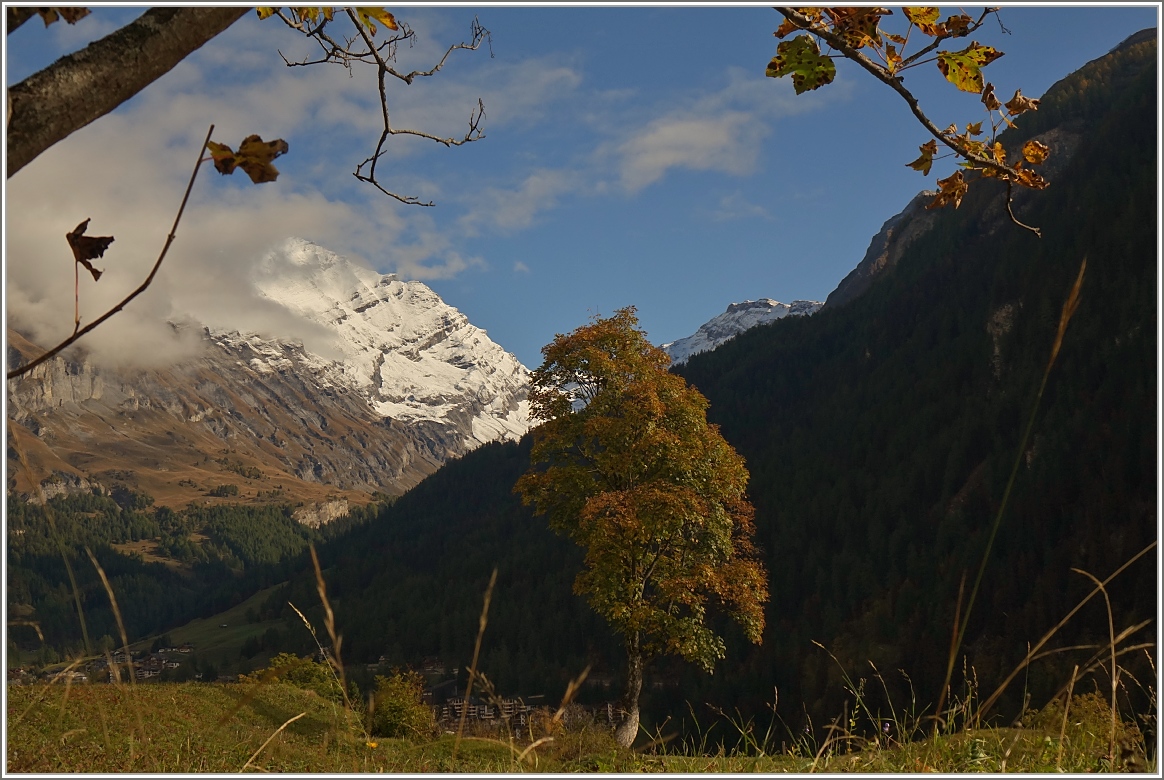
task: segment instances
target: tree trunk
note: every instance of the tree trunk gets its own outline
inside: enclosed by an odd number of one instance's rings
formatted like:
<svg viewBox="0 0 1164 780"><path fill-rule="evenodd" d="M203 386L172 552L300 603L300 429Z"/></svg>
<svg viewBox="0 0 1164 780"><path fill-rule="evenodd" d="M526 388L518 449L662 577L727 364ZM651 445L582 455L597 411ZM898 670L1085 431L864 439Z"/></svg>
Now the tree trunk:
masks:
<svg viewBox="0 0 1164 780"><path fill-rule="evenodd" d="M625 748L630 748L638 734L640 717L639 700L642 684L644 662L641 647L641 636L636 632L627 642L628 663L626 687L622 705L627 717L615 730L616 743Z"/></svg>
<svg viewBox="0 0 1164 780"><path fill-rule="evenodd" d="M81 50L65 56L8 90L9 106L7 145L8 160L7 177L11 176L52 145L114 109L170 70L186 57L251 10L244 7L164 7L151 9L133 22Z"/></svg>

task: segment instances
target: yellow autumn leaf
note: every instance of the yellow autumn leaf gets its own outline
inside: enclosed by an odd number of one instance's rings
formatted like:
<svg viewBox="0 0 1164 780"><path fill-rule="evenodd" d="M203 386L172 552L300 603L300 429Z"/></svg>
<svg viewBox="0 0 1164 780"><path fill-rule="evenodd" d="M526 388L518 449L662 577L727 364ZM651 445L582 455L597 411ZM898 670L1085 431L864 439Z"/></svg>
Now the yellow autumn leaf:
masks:
<svg viewBox="0 0 1164 780"><path fill-rule="evenodd" d="M1022 154L1028 163L1036 165L1043 163L1049 155L1050 149L1048 146L1036 140L1032 139L1025 143L1022 150Z"/></svg>
<svg viewBox="0 0 1164 780"><path fill-rule="evenodd" d="M798 31L801 28L789 19L785 18L774 34L775 37L782 39L790 33Z"/></svg>
<svg viewBox="0 0 1164 780"><path fill-rule="evenodd" d="M919 147L921 155L918 159L906 165L926 175L930 172L933 160L933 156L937 151L937 141L932 139Z"/></svg>
<svg viewBox="0 0 1164 780"><path fill-rule="evenodd" d="M1049 182L1041 177L1038 173L1033 170L1022 167L1022 160L1018 160L1012 167L1012 173L1008 178L1021 186L1033 189L1040 190L1045 189L1049 186Z"/></svg>
<svg viewBox="0 0 1164 780"><path fill-rule="evenodd" d="M935 7L903 7L903 12L910 22L917 26L934 24L937 20L939 16L939 8Z"/></svg>
<svg viewBox="0 0 1164 780"><path fill-rule="evenodd" d="M955 208L959 207L963 196L968 190L968 185L965 181L961 171L957 171L945 179L938 179L939 193L932 202L924 208L928 209L939 208L952 203Z"/></svg>
<svg viewBox="0 0 1164 780"><path fill-rule="evenodd" d="M1002 104L997 98L994 92L994 87L992 83L986 83L982 91L981 99L983 103L988 111L993 111L1001 108Z"/></svg>
<svg viewBox="0 0 1164 780"><path fill-rule="evenodd" d="M1012 116L1016 116L1025 112L1037 110L1040 100L1030 98L1023 96L1019 88L1012 99L1005 104L1008 111Z"/></svg>
<svg viewBox="0 0 1164 780"><path fill-rule="evenodd" d="M978 94L984 91L984 86L981 69L1004 54L991 47L979 44L973 40L966 49L954 52L948 51L938 52L936 59L937 66L944 76L960 90Z"/></svg>
<svg viewBox="0 0 1164 780"><path fill-rule="evenodd" d="M236 168L241 169L257 184L276 180L280 172L271 164L274 159L288 151L289 145L281 138L266 143L257 135L250 135L241 143L237 152L233 151L229 146L211 141L206 143L215 167L222 175L232 174Z"/></svg>
<svg viewBox="0 0 1164 780"><path fill-rule="evenodd" d="M378 31L375 22L380 22L387 28L393 30L398 30L399 26L395 19L394 15L385 9L376 7L356 7L355 11L361 23L365 25L374 37Z"/></svg>
<svg viewBox="0 0 1164 780"><path fill-rule="evenodd" d="M993 157L996 162L1003 165L1006 163L1006 154L1001 142L996 141L993 146Z"/></svg>
<svg viewBox="0 0 1164 780"><path fill-rule="evenodd" d="M261 20L265 19L273 15L278 11L278 7L257 7L256 10L258 17Z"/></svg>
<svg viewBox="0 0 1164 780"><path fill-rule="evenodd" d="M89 14L90 12L87 8L81 7L41 7L36 9L36 13L40 15L46 28L60 18L65 20L68 24L72 25Z"/></svg>

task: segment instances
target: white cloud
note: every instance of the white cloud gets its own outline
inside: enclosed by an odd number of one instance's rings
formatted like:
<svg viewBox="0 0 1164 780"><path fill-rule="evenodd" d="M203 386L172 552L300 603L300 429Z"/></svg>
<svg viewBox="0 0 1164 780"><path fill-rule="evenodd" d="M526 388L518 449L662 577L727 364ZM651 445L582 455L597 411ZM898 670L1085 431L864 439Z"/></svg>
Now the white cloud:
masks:
<svg viewBox="0 0 1164 780"><path fill-rule="evenodd" d="M616 149L621 160L620 180L627 191L636 192L658 180L670 169L678 167L696 170L715 170L742 176L753 167L757 157L759 143L769 130L754 116L743 112L730 112L714 117L691 118L675 115L653 121Z"/></svg>
<svg viewBox="0 0 1164 780"><path fill-rule="evenodd" d="M835 91L832 98L813 95L793 96L791 85L767 78L752 77L739 68L731 68L726 73L727 84L721 89L693 95L681 105L643 123L629 123L632 128L620 141L602 146L600 153L613 155L618 161L620 182L625 190L634 193L659 180L671 169L709 170L742 176L755 169L761 143L781 117L812 110L841 93Z"/></svg>
<svg viewBox="0 0 1164 780"><path fill-rule="evenodd" d="M524 262L520 261L515 261L513 268L514 273L530 273L530 269Z"/></svg>
<svg viewBox="0 0 1164 780"><path fill-rule="evenodd" d="M754 218L771 219L771 215L766 208L758 204L750 202L740 192L735 192L728 195L721 197L716 208L711 211L711 218L716 221L730 221L739 219Z"/></svg>
<svg viewBox="0 0 1164 780"><path fill-rule="evenodd" d="M476 236L485 228L498 232L510 232L529 227L537 213L556 207L560 195L577 189L577 174L560 170L539 169L529 174L518 187L511 189L487 187L468 196L469 210L457 222L467 236Z"/></svg>

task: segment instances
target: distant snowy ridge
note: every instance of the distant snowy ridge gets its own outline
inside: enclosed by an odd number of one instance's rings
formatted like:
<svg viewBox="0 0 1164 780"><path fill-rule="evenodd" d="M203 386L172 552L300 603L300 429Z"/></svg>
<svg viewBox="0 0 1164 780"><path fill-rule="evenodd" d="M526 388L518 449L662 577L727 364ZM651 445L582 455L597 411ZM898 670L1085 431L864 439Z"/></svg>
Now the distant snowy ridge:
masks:
<svg viewBox="0 0 1164 780"><path fill-rule="evenodd" d="M335 333L334 347L343 356L338 361L304 353L299 361L313 363L320 381L354 389L377 414L404 422L437 422L455 426L468 449L495 439L518 439L530 428L528 400L529 370L422 282L402 282L393 275L380 275L309 241L292 237L263 260L255 286L262 296ZM290 345L268 338L210 330L220 343L245 339L257 357L250 359L250 367L261 374L290 366L285 353Z"/></svg>
<svg viewBox="0 0 1164 780"><path fill-rule="evenodd" d="M743 332L757 326L790 316L805 316L815 313L824 304L815 301L797 300L787 304L767 298L754 301L750 300L729 305L726 311L701 326L693 335L661 346L671 356L673 365L683 364L693 355L712 350Z"/></svg>

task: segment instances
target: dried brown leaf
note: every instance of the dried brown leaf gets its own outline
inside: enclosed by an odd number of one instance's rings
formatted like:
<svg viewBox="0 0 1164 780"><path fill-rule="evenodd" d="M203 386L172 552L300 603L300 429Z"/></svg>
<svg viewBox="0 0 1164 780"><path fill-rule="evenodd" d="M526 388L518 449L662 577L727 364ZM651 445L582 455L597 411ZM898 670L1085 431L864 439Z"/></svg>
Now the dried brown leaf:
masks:
<svg viewBox="0 0 1164 780"><path fill-rule="evenodd" d="M102 257L105 251L114 240L113 236L100 237L83 235L87 229L90 219L86 219L76 227L73 231L66 234L66 238L73 252L75 261L83 265L93 276L94 281L98 281L103 272L93 266L90 261Z"/></svg>

